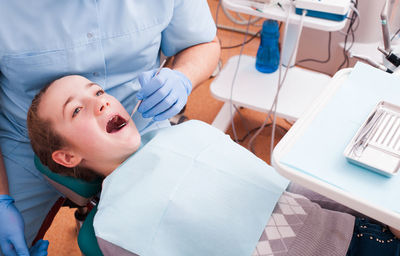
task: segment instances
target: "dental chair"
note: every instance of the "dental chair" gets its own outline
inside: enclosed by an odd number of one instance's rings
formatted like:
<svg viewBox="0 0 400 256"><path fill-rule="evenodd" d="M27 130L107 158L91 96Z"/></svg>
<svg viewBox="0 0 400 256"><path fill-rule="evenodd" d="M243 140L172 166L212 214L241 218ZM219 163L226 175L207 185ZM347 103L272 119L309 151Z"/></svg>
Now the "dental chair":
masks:
<svg viewBox="0 0 400 256"><path fill-rule="evenodd" d="M51 172L47 167L42 164L37 156L34 156L34 162L36 167L52 185L66 197L64 205L70 206L72 208L78 208L75 212L75 217L77 221L77 230L79 231L78 238L78 244L83 255L90 256L101 256L103 255L98 245L93 226L93 219L97 209L98 198L97 196L101 190L102 179L97 179L90 182L70 177L64 176ZM57 210L63 205L61 203Z"/></svg>

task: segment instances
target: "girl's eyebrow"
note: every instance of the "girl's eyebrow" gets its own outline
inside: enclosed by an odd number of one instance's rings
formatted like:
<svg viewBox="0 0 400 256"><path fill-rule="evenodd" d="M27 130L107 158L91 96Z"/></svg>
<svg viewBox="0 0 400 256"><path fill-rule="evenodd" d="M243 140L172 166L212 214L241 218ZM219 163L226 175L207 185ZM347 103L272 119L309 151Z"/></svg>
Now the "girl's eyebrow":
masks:
<svg viewBox="0 0 400 256"><path fill-rule="evenodd" d="M65 109L66 105L74 98L71 96L70 97L69 96L63 105L63 109L62 114L63 112L63 119L64 117ZM98 85L95 83L91 82L85 85L86 90L88 88L89 88L94 85Z"/></svg>
<svg viewBox="0 0 400 256"><path fill-rule="evenodd" d="M86 84L86 88L88 88L94 85L98 85L97 84L93 82L89 82L91 83Z"/></svg>

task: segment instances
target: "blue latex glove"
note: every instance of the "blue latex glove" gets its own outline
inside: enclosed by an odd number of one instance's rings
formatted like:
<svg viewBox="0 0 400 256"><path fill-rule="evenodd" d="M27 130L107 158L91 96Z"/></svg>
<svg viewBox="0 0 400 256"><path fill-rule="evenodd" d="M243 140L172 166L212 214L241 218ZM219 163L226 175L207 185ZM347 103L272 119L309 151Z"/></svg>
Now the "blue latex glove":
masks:
<svg viewBox="0 0 400 256"><path fill-rule="evenodd" d="M137 94L137 98L142 101L138 110L146 118L152 117L156 121L167 119L179 113L186 103L189 94L190 94L192 87L191 81L182 73L176 70L172 70L168 68L163 68L155 77L156 69L140 74L138 78L142 88Z"/></svg>
<svg viewBox="0 0 400 256"><path fill-rule="evenodd" d="M29 253L24 236L24 222L22 217L20 213L17 209L14 204L14 199L8 195L0 195L0 247L4 255L7 256L20 255L29 256Z"/></svg>
<svg viewBox="0 0 400 256"><path fill-rule="evenodd" d="M44 256L48 255L47 251L49 243L47 240L40 240L36 242L34 246L32 246L29 250L31 256Z"/></svg>

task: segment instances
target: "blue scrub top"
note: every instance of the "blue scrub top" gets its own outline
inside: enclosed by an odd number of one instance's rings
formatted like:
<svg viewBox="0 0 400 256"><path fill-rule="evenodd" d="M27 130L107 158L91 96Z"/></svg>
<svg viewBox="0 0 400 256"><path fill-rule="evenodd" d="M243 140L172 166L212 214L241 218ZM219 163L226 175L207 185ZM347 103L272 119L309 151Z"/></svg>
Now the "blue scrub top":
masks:
<svg viewBox="0 0 400 256"><path fill-rule="evenodd" d="M32 150L29 143L26 125L26 115L32 99L42 87L55 79L72 74L82 75L102 86L107 92L119 99L130 113L137 101L135 95L140 88L137 77L140 72L158 68L160 51L169 57L190 46L210 41L215 37L216 29L206 0L33 0L2 0L0 4L0 146L6 166L11 195L16 199L16 205L22 214L25 221L25 236L29 245L33 239L44 218L58 196L34 167ZM140 114L135 114L134 119L139 131L146 127L150 119L142 119ZM157 123L143 130L145 132L163 124Z"/></svg>
<svg viewBox="0 0 400 256"><path fill-rule="evenodd" d="M26 123L26 114L34 95L46 84L62 76L73 74L82 75L102 86L106 91L121 101L129 112L136 103L135 93L141 88L136 78L138 74L158 67L160 50L167 56L171 56L190 46L210 41L215 37L216 29L206 0L133 0L129 1L99 0L72 1L58 0L38 0L32 1L18 0L16 1L2 1L0 8L0 112L3 116L0 120L0 139L10 139L22 142L28 142ZM134 115L139 130L143 129L150 120L141 119L141 115Z"/></svg>

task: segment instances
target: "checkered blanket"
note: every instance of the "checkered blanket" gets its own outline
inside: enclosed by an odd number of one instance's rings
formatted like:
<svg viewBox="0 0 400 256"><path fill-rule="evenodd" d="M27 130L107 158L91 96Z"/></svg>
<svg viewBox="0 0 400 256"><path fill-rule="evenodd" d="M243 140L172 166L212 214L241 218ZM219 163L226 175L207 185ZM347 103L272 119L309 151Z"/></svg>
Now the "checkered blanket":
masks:
<svg viewBox="0 0 400 256"><path fill-rule="evenodd" d="M251 256L285 256L294 255L298 256L303 255L309 256L314 255L338 255L346 255L347 249L351 240L354 224L354 217L348 214L324 209L317 204L312 202L304 196L285 191L282 195L277 203L269 221L262 234L255 250Z"/></svg>

